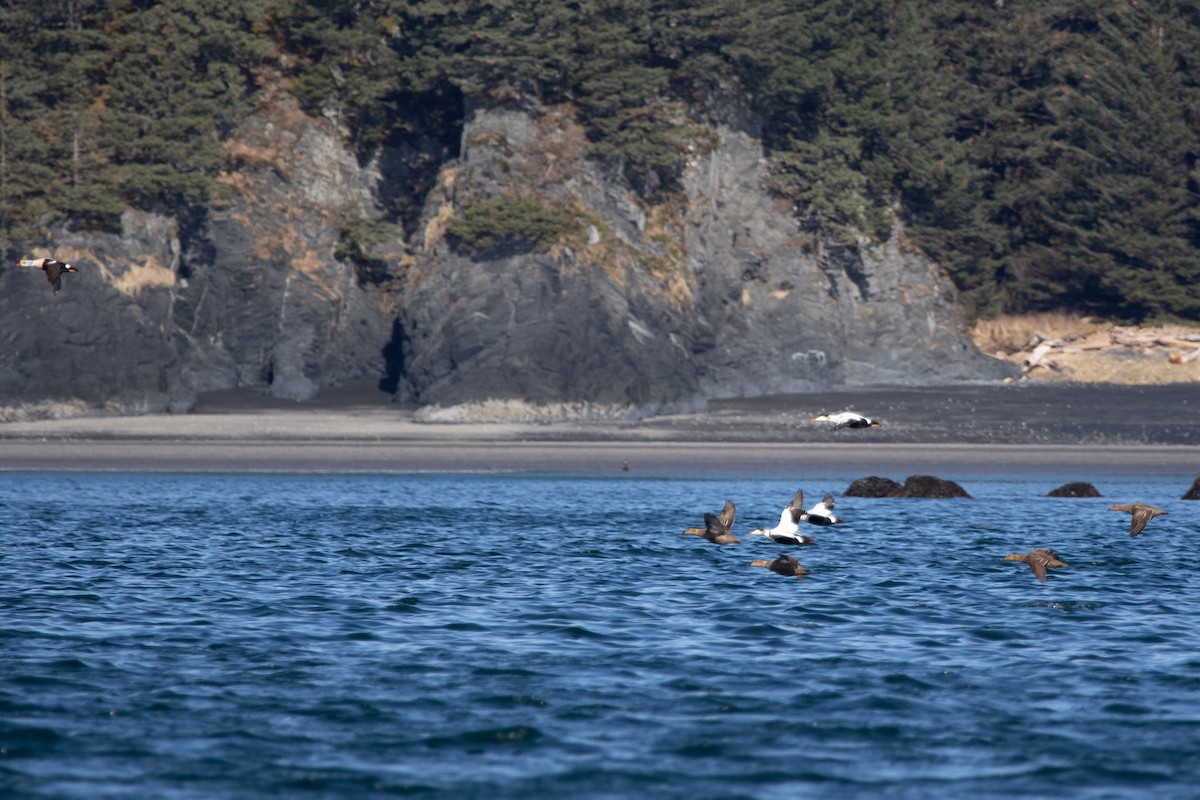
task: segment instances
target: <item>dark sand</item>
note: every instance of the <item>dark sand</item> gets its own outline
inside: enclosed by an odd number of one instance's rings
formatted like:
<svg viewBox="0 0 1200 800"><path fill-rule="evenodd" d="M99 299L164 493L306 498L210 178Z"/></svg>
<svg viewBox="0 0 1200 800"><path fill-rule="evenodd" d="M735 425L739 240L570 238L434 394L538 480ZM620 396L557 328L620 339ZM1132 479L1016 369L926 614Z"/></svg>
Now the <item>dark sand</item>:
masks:
<svg viewBox="0 0 1200 800"><path fill-rule="evenodd" d="M86 418L0 424L0 470L78 470L319 473L328 472L402 473L467 471L620 473L627 458L631 477L652 475L805 474L858 477L875 474L900 480L913 473L950 478L1018 471L1084 482L1112 474L1193 476L1200 468L1200 391L1190 383L1143 387L1022 384L911 388L880 388L711 402L708 412L609 423L502 423L424 424L413 421L413 409L391 404L383 394L371 391L330 393L312 403L297 404L235 391L208 396L192 414ZM813 415L850 408L883 420L882 429L836 431L810 421Z"/></svg>

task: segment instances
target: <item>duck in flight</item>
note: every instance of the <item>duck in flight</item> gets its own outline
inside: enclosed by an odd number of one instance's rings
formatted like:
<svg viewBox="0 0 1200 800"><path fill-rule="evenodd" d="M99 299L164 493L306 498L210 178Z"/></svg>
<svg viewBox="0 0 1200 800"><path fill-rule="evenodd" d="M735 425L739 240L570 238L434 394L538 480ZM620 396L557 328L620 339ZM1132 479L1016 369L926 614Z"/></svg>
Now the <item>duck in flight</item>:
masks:
<svg viewBox="0 0 1200 800"><path fill-rule="evenodd" d="M1130 536L1135 537L1143 531L1149 521L1157 516L1168 514L1164 510L1142 503L1132 503L1128 504L1116 504L1110 507L1108 511L1119 511L1131 514Z"/></svg>
<svg viewBox="0 0 1200 800"><path fill-rule="evenodd" d="M39 268L45 272L47 279L53 288L53 292L56 296L62 288L61 275L66 272L78 272L77 268L70 264L50 258L41 258L39 259L24 259L19 261L19 266Z"/></svg>
<svg viewBox="0 0 1200 800"><path fill-rule="evenodd" d="M821 501L799 517L800 520L813 524L825 526L844 523L845 521L835 516L833 510L835 501L832 495L826 491Z"/></svg>
<svg viewBox="0 0 1200 800"><path fill-rule="evenodd" d="M740 540L733 536L730 532L736 517L736 507L732 500L727 499L720 513L715 515L710 513L704 513L705 528L689 528L684 531L684 535L698 535L715 544L723 544L740 543Z"/></svg>
<svg viewBox="0 0 1200 800"><path fill-rule="evenodd" d="M801 535L798 531L800 522L804 515L803 505L804 501L803 490L798 490L788 505L781 513L779 524L771 529L759 528L748 532L752 536L764 536L779 544L793 545L797 546L816 543L813 537Z"/></svg>
<svg viewBox="0 0 1200 800"><path fill-rule="evenodd" d="M861 428L880 427L880 422L849 410L835 414L824 414L813 418L812 422L829 422L834 423L834 429L849 428Z"/></svg>
<svg viewBox="0 0 1200 800"><path fill-rule="evenodd" d="M751 562L750 567L764 567L778 574L790 577L794 576L801 581L805 575L811 574L811 571L801 565L799 561L794 556L786 555L781 555L773 560L758 560Z"/></svg>
<svg viewBox="0 0 1200 800"><path fill-rule="evenodd" d="M1004 561L1019 561L1027 564L1037 579L1043 583L1046 579L1046 571L1048 567L1053 568L1069 566L1061 560L1053 550L1038 548L1028 553L1022 554L1010 554L1004 557Z"/></svg>

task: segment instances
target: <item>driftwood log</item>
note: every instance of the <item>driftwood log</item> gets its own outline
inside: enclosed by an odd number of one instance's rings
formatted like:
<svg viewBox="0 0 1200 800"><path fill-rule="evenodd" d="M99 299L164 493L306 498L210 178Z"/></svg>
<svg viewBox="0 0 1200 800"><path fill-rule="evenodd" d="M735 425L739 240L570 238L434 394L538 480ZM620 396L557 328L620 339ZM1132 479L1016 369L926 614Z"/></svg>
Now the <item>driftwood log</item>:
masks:
<svg viewBox="0 0 1200 800"><path fill-rule="evenodd" d="M1056 372L1062 371L1062 367L1055 359L1055 355L1091 351L1123 351L1128 352L1147 351L1159 349L1164 350L1171 363L1180 364L1200 360L1200 334L1161 335L1130 330L1115 325L1110 331L1108 343L1080 342L1076 336L1053 338L1039 331L1035 332L1025 347L1028 353L1021 363L1022 377L1026 377L1038 369L1046 369Z"/></svg>

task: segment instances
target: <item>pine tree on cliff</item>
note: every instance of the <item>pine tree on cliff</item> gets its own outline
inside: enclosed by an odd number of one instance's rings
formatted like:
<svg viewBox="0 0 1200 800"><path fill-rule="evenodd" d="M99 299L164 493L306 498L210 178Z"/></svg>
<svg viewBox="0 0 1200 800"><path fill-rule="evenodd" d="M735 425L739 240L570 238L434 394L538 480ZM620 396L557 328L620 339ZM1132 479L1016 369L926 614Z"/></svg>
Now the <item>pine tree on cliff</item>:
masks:
<svg viewBox="0 0 1200 800"><path fill-rule="evenodd" d="M231 129L248 109L247 100L254 86L253 71L271 52L267 43L250 32L253 10L215 0L180 0L165 14L163 8L131 9L113 19L109 26L111 65L106 75L108 94L100 140L125 198L133 204L178 207L207 199L211 174L224 163L225 154L218 137Z"/></svg>
<svg viewBox="0 0 1200 800"><path fill-rule="evenodd" d="M19 3L5 9L0 21L0 233L13 240L38 237L37 224L54 215L98 223L121 210L103 173L104 165L97 156L95 138L99 126L100 87L96 79L98 67L106 61L103 40L87 26L96 5L79 2L65 5Z"/></svg>

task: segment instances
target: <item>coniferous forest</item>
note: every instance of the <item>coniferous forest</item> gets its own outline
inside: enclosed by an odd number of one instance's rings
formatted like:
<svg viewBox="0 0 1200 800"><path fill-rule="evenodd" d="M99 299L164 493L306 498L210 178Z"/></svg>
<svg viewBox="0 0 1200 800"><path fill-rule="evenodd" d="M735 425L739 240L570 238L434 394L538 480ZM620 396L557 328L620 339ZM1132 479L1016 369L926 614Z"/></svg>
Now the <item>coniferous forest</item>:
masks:
<svg viewBox="0 0 1200 800"><path fill-rule="evenodd" d="M645 196L670 194L687 153L691 118L704 99L740 91L761 118L773 187L814 231L885 237L899 216L913 241L948 270L970 316L1061 308L1122 320L1200 318L1200 0L880 0L871 4L846 0L577 0L568 3L501 0L8 0L0 14L0 233L4 250L37 238L49 223L112 229L127 206L180 214L201 213L219 185L212 179L228 159L221 143L267 87L286 86L310 113L336 118L362 156L419 137L441 137L449 144L468 107L523 97L569 105L586 128L594 157L613 160Z"/></svg>

